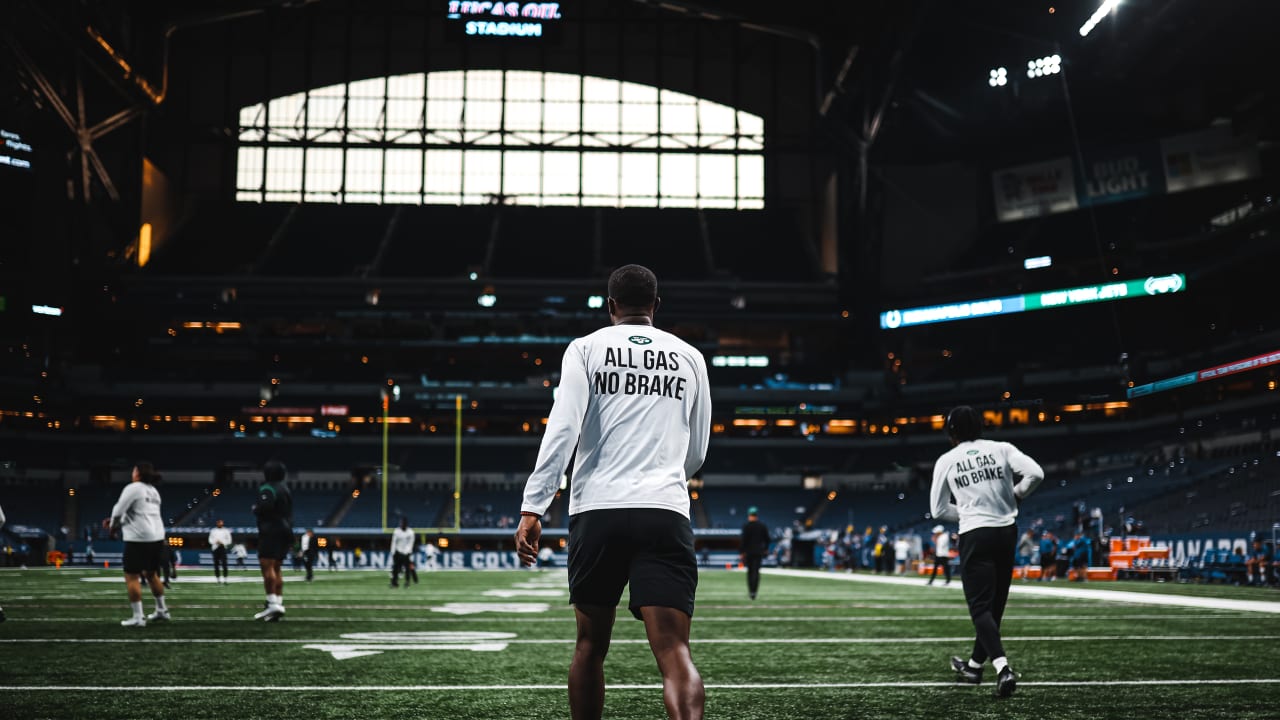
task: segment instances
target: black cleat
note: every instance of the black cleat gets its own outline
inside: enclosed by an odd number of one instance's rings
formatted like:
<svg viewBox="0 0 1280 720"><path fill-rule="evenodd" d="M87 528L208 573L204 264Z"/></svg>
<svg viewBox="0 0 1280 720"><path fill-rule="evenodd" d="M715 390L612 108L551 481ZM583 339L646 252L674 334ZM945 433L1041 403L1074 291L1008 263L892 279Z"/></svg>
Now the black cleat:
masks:
<svg viewBox="0 0 1280 720"><path fill-rule="evenodd" d="M976 685L981 684L983 673L982 667L977 669L970 667L967 661L953 655L950 660L951 667L957 676L956 679L957 683Z"/></svg>
<svg viewBox="0 0 1280 720"><path fill-rule="evenodd" d="M998 675L995 694L998 697L1005 698L1010 696L1016 691L1016 675L1008 665Z"/></svg>

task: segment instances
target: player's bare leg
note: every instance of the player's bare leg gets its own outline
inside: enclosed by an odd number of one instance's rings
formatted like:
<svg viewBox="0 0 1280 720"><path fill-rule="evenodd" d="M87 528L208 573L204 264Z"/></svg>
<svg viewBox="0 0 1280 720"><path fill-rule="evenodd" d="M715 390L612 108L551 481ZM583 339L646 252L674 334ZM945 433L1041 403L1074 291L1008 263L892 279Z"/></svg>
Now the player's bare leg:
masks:
<svg viewBox="0 0 1280 720"><path fill-rule="evenodd" d="M616 613L615 608L575 605L577 623L577 639L569 674L569 697L572 720L596 720L602 717L605 693L603 665L608 652Z"/></svg>
<svg viewBox="0 0 1280 720"><path fill-rule="evenodd" d="M669 717L673 720L701 720L704 714L705 692L701 677L692 660L689 643L691 617L687 614L674 608L647 606L640 609L651 649L656 659L663 678L664 700Z"/></svg>

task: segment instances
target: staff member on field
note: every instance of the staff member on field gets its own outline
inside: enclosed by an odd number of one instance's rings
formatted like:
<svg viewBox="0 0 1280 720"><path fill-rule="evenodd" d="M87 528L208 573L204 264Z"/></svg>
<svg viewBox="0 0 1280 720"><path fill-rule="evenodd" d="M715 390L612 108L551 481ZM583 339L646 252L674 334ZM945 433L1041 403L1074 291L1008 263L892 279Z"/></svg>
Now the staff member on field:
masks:
<svg viewBox="0 0 1280 720"><path fill-rule="evenodd" d="M946 429L953 448L939 458L935 466L931 492L932 516L941 521L958 521L960 526L959 541L963 587L977 637L971 658L967 662L953 656L951 662L960 682L975 684L981 683L984 662L989 658L998 674L996 694L1002 698L1011 695L1016 687L1016 675L1009 666L1002 643L999 628L1008 597L1016 548L1018 503L1037 488L1044 476L1042 467L1011 444L981 439L983 425L982 416L970 406L959 406L948 414Z"/></svg>
<svg viewBox="0 0 1280 720"><path fill-rule="evenodd" d="M414 582L417 582L416 572L413 570L411 557L416 543L415 533L411 529L407 518L402 517L399 528L393 532L391 547L393 562L391 581L391 587L399 587L399 574L403 568L405 587L409 588L411 576Z"/></svg>
<svg viewBox="0 0 1280 720"><path fill-rule="evenodd" d="M232 544L232 538L230 530L225 527L223 519L217 519L215 528L210 531L208 541L211 548L214 568L215 581L221 584L226 583L229 574L228 567L228 551Z"/></svg>
<svg viewBox="0 0 1280 720"><path fill-rule="evenodd" d="M161 496L153 485L161 479L149 462L139 462L133 469L130 484L125 487L111 513L110 526L112 531L121 531L125 546L123 557L123 568L132 615L129 619L120 622L125 627L145 627L147 621L166 621L170 619L164 596L164 586L159 575L163 560L161 556L169 551L164 543L165 531L161 515ZM154 612L144 618L141 594L141 581L144 577L148 583L156 603Z"/></svg>
<svg viewBox="0 0 1280 720"><path fill-rule="evenodd" d="M748 510L748 522L744 524L741 534L740 557L745 564L748 572L748 589L750 599L755 600L757 596L760 580L760 570L764 557L768 554L769 544L769 532L767 526L759 520L757 507L751 506Z"/></svg>
<svg viewBox="0 0 1280 720"><path fill-rule="evenodd" d="M689 515L688 478L702 466L709 438L711 406L705 360L699 351L671 334L653 327L653 316L659 305L656 276L647 268L631 264L615 270L608 280L608 308L613 325L571 342L564 355L560 383L533 473L527 483L515 544L522 563L528 567L537 561L542 517L554 498L576 446L569 507L569 585L577 621L577 641L569 675L570 710L574 720L602 717L605 689L603 667L622 590L630 582L630 611L645 623L647 636L662 675L666 710L671 719L703 718L705 698L703 683L690 655L689 636L697 579L697 567Z"/></svg>

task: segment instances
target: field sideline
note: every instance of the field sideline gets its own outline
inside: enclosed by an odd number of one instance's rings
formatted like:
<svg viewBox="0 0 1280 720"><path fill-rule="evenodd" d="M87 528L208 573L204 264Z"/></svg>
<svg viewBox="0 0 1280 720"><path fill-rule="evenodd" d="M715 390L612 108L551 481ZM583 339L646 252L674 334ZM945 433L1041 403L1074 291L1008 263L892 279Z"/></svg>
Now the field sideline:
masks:
<svg viewBox="0 0 1280 720"><path fill-rule="evenodd" d="M322 573L310 585L289 572L284 595L289 614L281 624L259 624L248 619L262 604L261 588L252 571L234 572L232 585L212 585L207 569L183 571L169 595L174 621L131 630L117 625L128 613L118 570L0 570L0 602L10 619L0 625L0 707L5 718L258 718L567 718L565 683L574 626L563 571L434 572L409 589L390 589L384 572ZM1272 718L1280 716L1280 594L1267 589L1114 583L1062 588L1017 581L1003 628L1013 666L1022 674L1018 694L1005 702L990 697L992 679L978 688L953 686L946 657L968 652L972 638L961 591L907 580L781 571L766 574L759 601L746 599L744 574L717 570L702 573L693 633L694 655L707 685L709 718L1108 718L1169 717ZM606 669L610 685L605 716L613 718L663 718L658 674L639 623L623 612Z"/></svg>

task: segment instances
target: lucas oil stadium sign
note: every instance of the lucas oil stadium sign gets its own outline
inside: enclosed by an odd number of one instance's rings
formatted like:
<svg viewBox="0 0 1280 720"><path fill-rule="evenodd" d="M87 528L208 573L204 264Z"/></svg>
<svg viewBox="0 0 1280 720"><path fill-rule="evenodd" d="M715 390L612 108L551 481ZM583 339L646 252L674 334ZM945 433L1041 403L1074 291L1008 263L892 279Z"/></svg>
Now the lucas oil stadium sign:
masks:
<svg viewBox="0 0 1280 720"><path fill-rule="evenodd" d="M461 22L464 34L468 36L541 38L562 19L560 3L476 1L448 0L447 19Z"/></svg>

